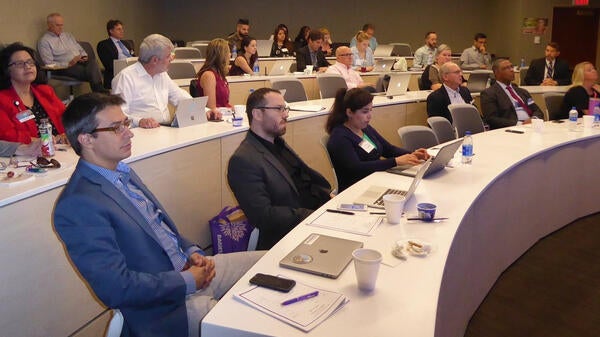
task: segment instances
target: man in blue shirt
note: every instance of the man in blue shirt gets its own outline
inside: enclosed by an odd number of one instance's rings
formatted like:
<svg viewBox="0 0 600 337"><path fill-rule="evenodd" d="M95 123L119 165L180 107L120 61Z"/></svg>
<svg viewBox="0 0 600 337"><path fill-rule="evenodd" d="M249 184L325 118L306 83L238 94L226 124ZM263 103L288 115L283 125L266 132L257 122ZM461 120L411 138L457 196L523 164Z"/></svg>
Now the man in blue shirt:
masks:
<svg viewBox="0 0 600 337"><path fill-rule="evenodd" d="M180 234L172 220L159 202L130 167L121 161L131 156L131 122L121 110L122 98L95 93L78 96L69 106L63 116L67 137L80 159L72 176L57 201L54 216L54 225L73 263L99 299L108 307L120 309L124 316L127 330L131 336L199 336L200 321L234 283L262 256L263 252L246 252L206 257L200 248Z"/></svg>

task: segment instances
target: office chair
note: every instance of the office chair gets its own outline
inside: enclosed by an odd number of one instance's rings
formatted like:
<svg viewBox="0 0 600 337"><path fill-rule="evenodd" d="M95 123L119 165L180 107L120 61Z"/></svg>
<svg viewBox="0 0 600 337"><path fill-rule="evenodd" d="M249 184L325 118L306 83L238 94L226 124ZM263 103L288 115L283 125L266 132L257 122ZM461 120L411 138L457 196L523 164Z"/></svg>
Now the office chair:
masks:
<svg viewBox="0 0 600 337"><path fill-rule="evenodd" d="M332 161L327 148L327 144L329 139L329 135L325 134L327 135L322 136L320 140L320 143L325 152L327 158L329 163L332 170L334 180L334 184L333 188L334 188L331 193L336 196L338 192L338 181L335 169L333 165Z"/></svg>
<svg viewBox="0 0 600 337"><path fill-rule="evenodd" d="M448 108L451 114L453 120L453 124L456 129L457 137L463 137L466 131L470 131L472 135L478 133L485 131L484 123L479 112L475 106L470 104L450 104Z"/></svg>
<svg viewBox="0 0 600 337"><path fill-rule="evenodd" d="M444 143L448 141L456 139L456 130L449 121L449 120L443 117L439 116L428 117L427 122L436 136L439 144Z"/></svg>
<svg viewBox="0 0 600 337"><path fill-rule="evenodd" d="M200 58L205 58L208 45L208 43L194 43L190 46L193 48L195 48L199 50L200 52Z"/></svg>
<svg viewBox="0 0 600 337"><path fill-rule="evenodd" d="M400 127L397 131L402 143L402 147L411 152L420 148L427 148L432 147L438 144L438 141L434 132L429 128L425 126L421 125L411 125Z"/></svg>
<svg viewBox="0 0 600 337"><path fill-rule="evenodd" d="M295 78L282 78L278 79L270 79L271 87L276 90L285 89L285 93L284 98L286 102L290 102L307 101L308 99L303 85L301 81Z"/></svg>
<svg viewBox="0 0 600 337"><path fill-rule="evenodd" d="M194 66L191 62L187 61L180 61L174 60L170 65L167 71L168 74L171 79L181 79L196 78L196 72Z"/></svg>
<svg viewBox="0 0 600 337"><path fill-rule="evenodd" d="M407 43L390 43L390 45L394 45L391 56L412 56L413 54L411 45Z"/></svg>
<svg viewBox="0 0 600 337"><path fill-rule="evenodd" d="M202 58L202 55L199 49L194 47L178 47L174 49L175 57L175 59L198 59Z"/></svg>
<svg viewBox="0 0 600 337"><path fill-rule="evenodd" d="M560 93L544 93L543 95L546 106L547 107L546 112L546 120L555 120L562 119L568 116L561 116L561 108L564 98L564 94Z"/></svg>
<svg viewBox="0 0 600 337"><path fill-rule="evenodd" d="M487 86L488 80L490 77L490 73L488 72L481 72L475 71L470 74L470 75L468 79L467 86L470 92L475 93L481 92L481 91L485 90Z"/></svg>
<svg viewBox="0 0 600 337"><path fill-rule="evenodd" d="M124 323L124 318L122 314L119 309L112 309L112 316L106 331L105 337L119 337L121 334Z"/></svg>
<svg viewBox="0 0 600 337"><path fill-rule="evenodd" d="M327 98L334 98L338 90L342 88L346 88L347 90L347 85L343 77L336 75L332 75L326 74L328 75L321 75L317 76L317 80L319 87L320 95L322 99Z"/></svg>
<svg viewBox="0 0 600 337"><path fill-rule="evenodd" d="M65 86L69 88L69 101L72 101L74 98L74 87L80 85L85 82L70 76L52 74L52 70L48 68L47 73L47 79L57 81L59 85ZM83 41L77 41L83 49L84 49L88 56L88 62L96 62L96 56L94 50L92 46L89 42Z"/></svg>

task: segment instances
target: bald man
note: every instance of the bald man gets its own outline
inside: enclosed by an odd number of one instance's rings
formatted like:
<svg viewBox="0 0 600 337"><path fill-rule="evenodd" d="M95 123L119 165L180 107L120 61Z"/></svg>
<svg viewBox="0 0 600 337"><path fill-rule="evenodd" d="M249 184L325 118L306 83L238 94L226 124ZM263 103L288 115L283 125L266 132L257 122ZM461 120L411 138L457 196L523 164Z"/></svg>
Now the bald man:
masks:
<svg viewBox="0 0 600 337"><path fill-rule="evenodd" d="M368 87L373 89L373 85L364 83L359 73L352 69L352 52L350 48L345 46L341 46L336 49L336 63L327 69L326 73L331 74L335 74L339 75L343 77L347 85L348 89L356 88L357 87L364 88Z"/></svg>

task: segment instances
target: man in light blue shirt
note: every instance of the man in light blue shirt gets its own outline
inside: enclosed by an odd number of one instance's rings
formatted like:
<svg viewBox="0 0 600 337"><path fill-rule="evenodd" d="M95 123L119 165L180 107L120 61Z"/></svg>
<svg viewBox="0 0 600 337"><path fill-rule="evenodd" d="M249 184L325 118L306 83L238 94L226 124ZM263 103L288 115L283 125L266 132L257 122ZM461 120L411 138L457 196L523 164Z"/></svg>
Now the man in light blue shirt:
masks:
<svg viewBox="0 0 600 337"><path fill-rule="evenodd" d="M369 46L373 52L377 48L378 44L378 43L374 35L375 30L373 25L369 23L367 23L362 27L362 31L369 36ZM357 42L356 37L353 37L350 43L350 47L352 47L356 46Z"/></svg>
<svg viewBox="0 0 600 337"><path fill-rule="evenodd" d="M428 65L433 64L437 46L437 34L432 31L426 34L425 39L425 45L417 49L414 54L413 67L419 67L424 68Z"/></svg>
<svg viewBox="0 0 600 337"><path fill-rule="evenodd" d="M47 16L48 31L42 37L38 43L38 50L45 66L59 68L53 71L53 74L72 77L82 81L89 82L91 89L94 91L107 92L103 87L100 71L95 61L89 61L89 56L71 33L63 32L64 24L64 20L60 13L52 13Z"/></svg>

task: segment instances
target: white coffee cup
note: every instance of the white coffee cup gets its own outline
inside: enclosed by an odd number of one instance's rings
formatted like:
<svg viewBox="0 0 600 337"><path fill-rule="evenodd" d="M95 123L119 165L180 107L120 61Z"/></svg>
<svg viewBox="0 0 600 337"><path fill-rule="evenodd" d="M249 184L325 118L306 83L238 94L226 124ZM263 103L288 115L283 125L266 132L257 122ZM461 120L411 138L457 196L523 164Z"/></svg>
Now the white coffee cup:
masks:
<svg viewBox="0 0 600 337"><path fill-rule="evenodd" d="M383 196L384 205L388 223L395 224L399 223L403 212L405 201L405 197L401 195L395 194L388 194Z"/></svg>
<svg viewBox="0 0 600 337"><path fill-rule="evenodd" d="M314 67L313 65L306 65L305 73L309 75L312 74Z"/></svg>
<svg viewBox="0 0 600 337"><path fill-rule="evenodd" d="M543 130L544 124L544 119L534 118L532 120L531 118L532 126L533 130L537 132L541 132Z"/></svg>
<svg viewBox="0 0 600 337"><path fill-rule="evenodd" d="M382 258L382 254L376 250L364 248L353 250L352 256L353 256L358 288L363 291L369 292L374 290L376 283L378 272Z"/></svg>
<svg viewBox="0 0 600 337"><path fill-rule="evenodd" d="M240 117L244 115L246 111L246 106L244 105L234 105L234 109L236 116Z"/></svg>
<svg viewBox="0 0 600 337"><path fill-rule="evenodd" d="M591 129L593 126L594 120L594 116L592 115L584 115L583 118L583 125L585 129Z"/></svg>

